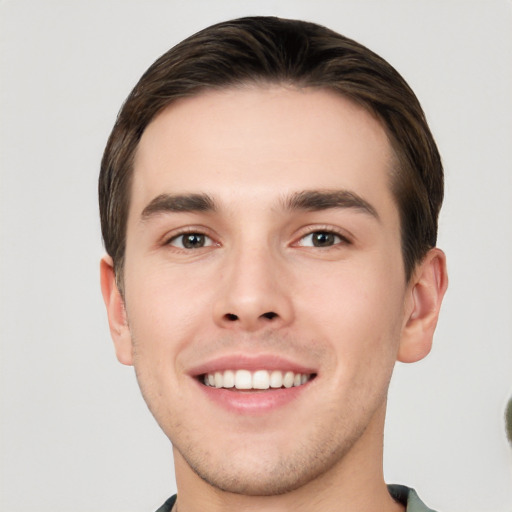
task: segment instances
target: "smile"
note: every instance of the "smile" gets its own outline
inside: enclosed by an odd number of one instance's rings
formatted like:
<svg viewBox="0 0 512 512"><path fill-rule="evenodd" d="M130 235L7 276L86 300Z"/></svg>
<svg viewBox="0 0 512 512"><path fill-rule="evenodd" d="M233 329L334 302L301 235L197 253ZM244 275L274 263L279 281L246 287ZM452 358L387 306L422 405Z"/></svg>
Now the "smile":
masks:
<svg viewBox="0 0 512 512"><path fill-rule="evenodd" d="M265 370L250 371L243 369L238 370L227 370L208 373L201 376L202 382L207 386L217 388L244 390L261 390L298 387L305 384L314 377L314 374L296 373L291 371Z"/></svg>

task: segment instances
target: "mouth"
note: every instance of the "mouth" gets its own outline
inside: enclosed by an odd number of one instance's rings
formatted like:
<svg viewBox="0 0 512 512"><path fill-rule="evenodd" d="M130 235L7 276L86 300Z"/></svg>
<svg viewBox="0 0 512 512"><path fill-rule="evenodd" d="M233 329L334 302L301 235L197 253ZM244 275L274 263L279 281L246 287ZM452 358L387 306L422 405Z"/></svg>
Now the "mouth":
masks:
<svg viewBox="0 0 512 512"><path fill-rule="evenodd" d="M278 370L268 370L262 369L254 371L243 369L234 370L228 369L227 370L205 373L198 376L199 382L208 387L220 389L225 389L233 391L256 391L286 389L303 386L313 379L317 375L313 373L302 373L290 371Z"/></svg>
<svg viewBox="0 0 512 512"><path fill-rule="evenodd" d="M318 376L318 370L314 367L274 354L254 354L232 353L219 356L189 369L189 374L195 382L202 394L211 405L217 405L238 417L265 415L289 406L304 397L309 395L317 387L313 385Z"/></svg>

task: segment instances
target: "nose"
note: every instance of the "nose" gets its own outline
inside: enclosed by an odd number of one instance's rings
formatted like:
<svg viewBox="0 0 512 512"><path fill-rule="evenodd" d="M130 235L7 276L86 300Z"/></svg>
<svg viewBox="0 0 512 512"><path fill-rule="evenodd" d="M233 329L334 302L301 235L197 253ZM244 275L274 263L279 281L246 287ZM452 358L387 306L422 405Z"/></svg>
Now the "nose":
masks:
<svg viewBox="0 0 512 512"><path fill-rule="evenodd" d="M290 281L282 258L272 252L268 247L255 249L247 247L245 250L233 251L223 263L221 278L221 282L214 306L214 315L216 324L226 329L243 330L249 332L267 328L277 329L285 326L292 322L294 314L290 286Z"/></svg>

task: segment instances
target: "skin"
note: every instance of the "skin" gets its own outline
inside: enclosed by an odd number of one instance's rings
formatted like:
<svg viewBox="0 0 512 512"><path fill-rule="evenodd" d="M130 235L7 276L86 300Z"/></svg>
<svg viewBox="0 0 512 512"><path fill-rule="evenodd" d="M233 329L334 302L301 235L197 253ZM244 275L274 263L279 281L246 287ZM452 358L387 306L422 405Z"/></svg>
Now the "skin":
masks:
<svg viewBox="0 0 512 512"><path fill-rule="evenodd" d="M414 362L428 354L447 280L444 253L433 248L417 267L410 282L405 281L400 242L399 214L389 188L389 172L393 162L392 150L381 124L364 110L333 92L268 86L209 92L176 102L157 116L145 130L136 154L127 231L124 299L116 288L111 258L105 257L101 264L102 288L118 358L122 363L134 366L145 401L173 445L180 512L207 510L398 510L403 508L389 497L382 474L382 443L387 391L395 360ZM290 401L280 406L249 413L220 406L203 391L192 370L221 356L281 358L311 370L316 376ZM289 199L304 191L347 191L363 200L369 209L345 205L322 209L301 209ZM207 211L164 211L147 207L162 194L208 194L217 208ZM196 248L183 247L183 232L205 235ZM329 234L325 246L315 246L313 233Z"/></svg>

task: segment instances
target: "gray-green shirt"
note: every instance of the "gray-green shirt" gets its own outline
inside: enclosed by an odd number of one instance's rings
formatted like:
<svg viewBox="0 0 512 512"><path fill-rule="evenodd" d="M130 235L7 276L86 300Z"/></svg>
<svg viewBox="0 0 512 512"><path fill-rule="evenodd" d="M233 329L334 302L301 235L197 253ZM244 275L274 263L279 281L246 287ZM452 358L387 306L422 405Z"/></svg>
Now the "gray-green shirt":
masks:
<svg viewBox="0 0 512 512"><path fill-rule="evenodd" d="M396 501L406 506L406 512L435 512L423 503L418 496L415 490L402 485L392 484L394 485L388 485L389 492ZM176 495L174 495L165 502L156 512L170 512L176 501Z"/></svg>
<svg viewBox="0 0 512 512"><path fill-rule="evenodd" d="M394 499L400 503L406 506L406 512L435 512L434 510L427 507L420 499L417 494L415 490L402 485L392 484L394 485L388 485L389 492Z"/></svg>

